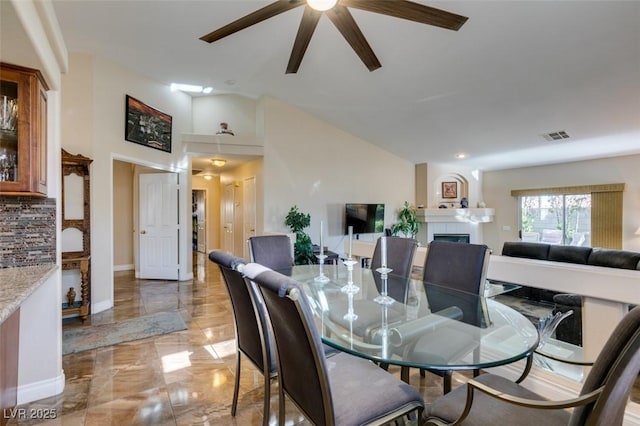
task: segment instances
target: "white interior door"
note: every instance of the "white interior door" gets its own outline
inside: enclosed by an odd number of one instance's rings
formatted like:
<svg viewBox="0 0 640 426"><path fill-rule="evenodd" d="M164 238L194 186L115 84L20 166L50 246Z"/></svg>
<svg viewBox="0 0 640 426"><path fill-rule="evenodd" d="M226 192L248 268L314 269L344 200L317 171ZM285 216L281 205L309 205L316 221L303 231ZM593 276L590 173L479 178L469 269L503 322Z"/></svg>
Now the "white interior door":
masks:
<svg viewBox="0 0 640 426"><path fill-rule="evenodd" d="M139 174L139 277L145 279L162 279L177 280L179 267L178 252L178 175L174 173Z"/></svg>
<svg viewBox="0 0 640 426"><path fill-rule="evenodd" d="M243 239L246 243L248 239L256 234L256 196L255 177L251 177L243 180L243 210L244 208L243 216L244 220L243 229ZM248 244L243 244L244 249L243 256L247 261L250 257Z"/></svg>
<svg viewBox="0 0 640 426"><path fill-rule="evenodd" d="M234 205L235 191L234 184L225 184L222 205L222 212L223 234L222 240L223 245L222 249L227 252L234 253Z"/></svg>

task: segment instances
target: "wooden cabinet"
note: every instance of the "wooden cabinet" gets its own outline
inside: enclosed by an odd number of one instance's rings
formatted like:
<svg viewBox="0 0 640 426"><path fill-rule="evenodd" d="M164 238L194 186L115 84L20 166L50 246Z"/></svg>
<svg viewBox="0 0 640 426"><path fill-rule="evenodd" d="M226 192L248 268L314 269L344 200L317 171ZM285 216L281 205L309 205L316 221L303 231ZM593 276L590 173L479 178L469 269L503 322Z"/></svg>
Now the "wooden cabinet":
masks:
<svg viewBox="0 0 640 426"><path fill-rule="evenodd" d="M0 63L0 196L31 196L46 197L47 193L47 92L48 88L40 72L32 69Z"/></svg>
<svg viewBox="0 0 640 426"><path fill-rule="evenodd" d="M62 270L80 270L80 290L72 300L62 304L62 316L75 314L79 315L82 321L86 319L90 312L91 267L90 262L91 246L90 221L90 165L93 160L81 155L71 155L62 149L62 222L63 242L72 239L74 234L67 238L63 235L67 232L76 233L75 237L80 240L74 245L74 250L66 250L63 245L62 260Z"/></svg>

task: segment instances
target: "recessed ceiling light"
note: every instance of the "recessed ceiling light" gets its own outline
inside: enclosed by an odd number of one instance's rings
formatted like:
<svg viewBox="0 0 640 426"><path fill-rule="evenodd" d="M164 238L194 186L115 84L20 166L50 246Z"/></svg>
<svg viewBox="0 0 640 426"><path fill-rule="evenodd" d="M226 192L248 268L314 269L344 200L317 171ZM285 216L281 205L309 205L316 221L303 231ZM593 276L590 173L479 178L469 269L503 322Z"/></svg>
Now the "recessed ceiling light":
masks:
<svg viewBox="0 0 640 426"><path fill-rule="evenodd" d="M462 159L466 158L466 154L462 153L457 153L456 155L455 153L455 158L458 159Z"/></svg>

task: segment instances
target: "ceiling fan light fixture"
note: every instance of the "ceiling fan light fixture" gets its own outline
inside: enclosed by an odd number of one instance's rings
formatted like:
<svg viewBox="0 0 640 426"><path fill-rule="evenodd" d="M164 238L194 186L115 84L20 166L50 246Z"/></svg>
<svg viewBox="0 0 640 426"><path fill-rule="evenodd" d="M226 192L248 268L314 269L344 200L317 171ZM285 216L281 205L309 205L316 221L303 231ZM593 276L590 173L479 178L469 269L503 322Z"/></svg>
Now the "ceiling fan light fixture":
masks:
<svg viewBox="0 0 640 426"><path fill-rule="evenodd" d="M320 11L324 11L328 10L332 8L336 5L337 1L338 0L307 0L307 4L312 8L315 10Z"/></svg>
<svg viewBox="0 0 640 426"><path fill-rule="evenodd" d="M222 167L226 164L226 160L222 159L212 159L211 161L214 166L218 167Z"/></svg>

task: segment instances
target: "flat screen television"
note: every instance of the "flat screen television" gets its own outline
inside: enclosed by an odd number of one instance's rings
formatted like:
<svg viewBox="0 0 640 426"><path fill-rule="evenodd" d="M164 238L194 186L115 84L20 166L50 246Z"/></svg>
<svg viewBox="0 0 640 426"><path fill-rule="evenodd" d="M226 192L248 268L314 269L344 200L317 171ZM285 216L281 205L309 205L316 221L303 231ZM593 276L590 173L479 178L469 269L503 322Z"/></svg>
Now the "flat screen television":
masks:
<svg viewBox="0 0 640 426"><path fill-rule="evenodd" d="M384 204L367 204L347 203L345 206L345 234L348 233L349 226L353 226L353 234L375 233L379 233L383 232L384 226Z"/></svg>

